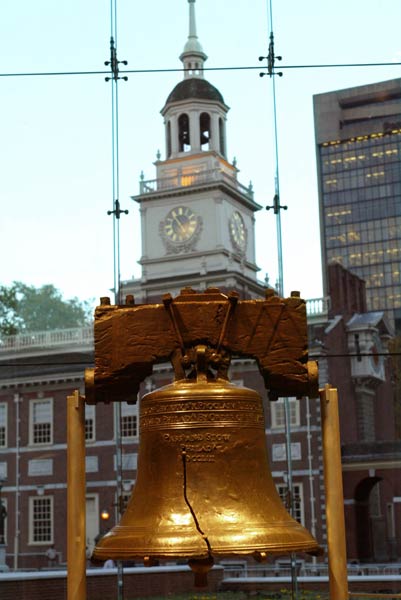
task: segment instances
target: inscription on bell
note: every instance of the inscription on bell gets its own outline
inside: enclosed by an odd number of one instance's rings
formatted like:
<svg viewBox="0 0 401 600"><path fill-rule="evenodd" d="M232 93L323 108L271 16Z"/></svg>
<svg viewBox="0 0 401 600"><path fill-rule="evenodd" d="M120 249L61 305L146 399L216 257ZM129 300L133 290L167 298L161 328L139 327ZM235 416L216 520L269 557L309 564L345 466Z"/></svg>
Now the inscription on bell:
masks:
<svg viewBox="0 0 401 600"><path fill-rule="evenodd" d="M210 433L182 434L171 434L167 433L162 436L165 443L175 445L180 450L185 447L187 462L215 462L215 454L227 451L233 445L229 444L232 434L214 434Z"/></svg>
<svg viewBox="0 0 401 600"><path fill-rule="evenodd" d="M180 411L183 412L211 411L215 410L224 411L230 411L237 410L245 412L251 411L262 412L259 403L245 400L237 401L197 401L187 400L189 401L150 402L142 406L142 414L145 416L155 413L167 413Z"/></svg>
<svg viewBox="0 0 401 600"><path fill-rule="evenodd" d="M196 442L210 442L214 443L219 442L229 442L231 438L231 434L217 434L208 432L206 433L177 434L164 434L164 440L182 444L186 444Z"/></svg>
<svg viewBox="0 0 401 600"><path fill-rule="evenodd" d="M248 413L240 411L225 411L224 415L221 410L212 412L210 411L183 412L179 413L146 415L141 413L141 432L154 428L159 429L159 428L175 426L196 427L202 426L219 427L223 425L227 426L248 427L264 427L264 419L262 413Z"/></svg>

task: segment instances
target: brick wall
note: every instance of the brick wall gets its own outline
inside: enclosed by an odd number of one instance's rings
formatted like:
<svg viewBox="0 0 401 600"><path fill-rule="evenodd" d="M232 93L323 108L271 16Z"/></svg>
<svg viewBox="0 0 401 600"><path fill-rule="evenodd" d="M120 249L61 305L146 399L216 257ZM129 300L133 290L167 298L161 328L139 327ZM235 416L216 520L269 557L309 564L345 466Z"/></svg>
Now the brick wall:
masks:
<svg viewBox="0 0 401 600"><path fill-rule="evenodd" d="M223 578L223 568L215 567L208 575L208 588L194 589L194 575L187 566L175 567L128 568L124 572L124 599L129 600L133 598L161 595L166 597L174 593L195 592L214 592L219 589ZM0 600L67 600L67 586L66 571L62 572L16 573L0 574ZM116 569L88 570L87 579L87 600L114 600L117 596L117 580Z"/></svg>

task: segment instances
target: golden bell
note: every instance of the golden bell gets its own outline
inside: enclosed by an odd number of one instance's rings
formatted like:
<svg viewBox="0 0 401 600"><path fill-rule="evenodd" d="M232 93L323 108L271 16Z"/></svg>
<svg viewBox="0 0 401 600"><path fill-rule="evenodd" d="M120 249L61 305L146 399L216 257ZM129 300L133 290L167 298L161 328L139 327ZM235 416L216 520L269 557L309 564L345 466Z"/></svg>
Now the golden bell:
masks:
<svg viewBox="0 0 401 600"><path fill-rule="evenodd" d="M212 557L234 555L254 555L258 560L270 554L284 554L296 552L319 553L320 548L309 532L288 514L277 492L269 469L265 437L264 417L261 397L254 390L236 386L221 378L211 380L206 373L198 370L197 378L178 381L146 395L142 398L140 409L140 443L136 484L126 510L119 523L97 543L93 555L93 560L141 558L147 565L158 559L189 559L190 567L201 573L212 565Z"/></svg>

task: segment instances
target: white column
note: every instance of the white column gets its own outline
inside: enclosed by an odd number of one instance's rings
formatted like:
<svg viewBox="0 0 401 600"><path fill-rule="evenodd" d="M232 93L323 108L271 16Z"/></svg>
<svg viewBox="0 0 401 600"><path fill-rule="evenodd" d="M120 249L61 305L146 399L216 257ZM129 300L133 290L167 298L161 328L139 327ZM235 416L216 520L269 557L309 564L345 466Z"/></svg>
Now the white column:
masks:
<svg viewBox="0 0 401 600"><path fill-rule="evenodd" d="M190 124L190 141L191 151L199 152L201 150L200 137L200 122L199 120L200 116L198 111L191 110L189 114Z"/></svg>
<svg viewBox="0 0 401 600"><path fill-rule="evenodd" d="M177 155L179 151L178 136L178 120L177 115L172 115L170 119L171 125L171 140L172 156L177 156Z"/></svg>
<svg viewBox="0 0 401 600"><path fill-rule="evenodd" d="M220 152L219 136L219 115L215 113L211 113L211 135L210 148L211 150L215 150L216 152Z"/></svg>

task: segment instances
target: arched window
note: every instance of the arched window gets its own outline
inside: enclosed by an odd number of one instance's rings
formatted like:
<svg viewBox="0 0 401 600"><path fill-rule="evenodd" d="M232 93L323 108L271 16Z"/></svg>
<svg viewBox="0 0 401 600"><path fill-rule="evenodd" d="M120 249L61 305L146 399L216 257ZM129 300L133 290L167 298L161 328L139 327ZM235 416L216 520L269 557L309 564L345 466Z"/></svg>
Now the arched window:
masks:
<svg viewBox="0 0 401 600"><path fill-rule="evenodd" d="M226 158L225 138L224 131L224 123L222 118L219 118L219 136L220 152L224 158L225 156Z"/></svg>
<svg viewBox="0 0 401 600"><path fill-rule="evenodd" d="M185 152L190 150L190 139L189 124L189 120L188 115L184 113L179 116L178 121L178 130L179 152Z"/></svg>
<svg viewBox="0 0 401 600"><path fill-rule="evenodd" d="M211 131L210 122L211 121L209 113L202 112L200 116L200 144L202 150L209 150L210 148Z"/></svg>
<svg viewBox="0 0 401 600"><path fill-rule="evenodd" d="M167 156L170 157L172 152L171 133L171 123L172 122L168 121L167 126Z"/></svg>

